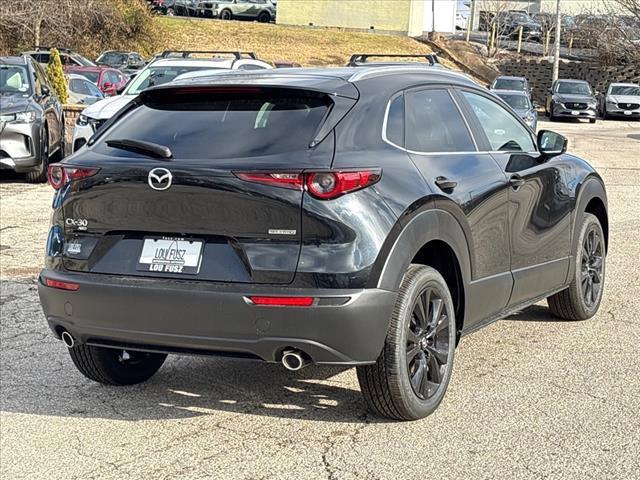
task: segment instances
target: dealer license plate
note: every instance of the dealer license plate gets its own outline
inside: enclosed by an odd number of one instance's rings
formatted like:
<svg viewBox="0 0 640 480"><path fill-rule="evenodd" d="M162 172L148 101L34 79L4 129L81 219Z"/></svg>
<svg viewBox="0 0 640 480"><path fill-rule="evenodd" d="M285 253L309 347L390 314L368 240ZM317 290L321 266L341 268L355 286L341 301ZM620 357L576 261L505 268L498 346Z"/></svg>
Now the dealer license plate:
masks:
<svg viewBox="0 0 640 480"><path fill-rule="evenodd" d="M580 114L580 112L578 111L574 111L576 110L572 111L571 112L572 115L576 115L576 116Z"/></svg>
<svg viewBox="0 0 640 480"><path fill-rule="evenodd" d="M633 113L630 111L624 111L624 115L630 115Z"/></svg>
<svg viewBox="0 0 640 480"><path fill-rule="evenodd" d="M161 238L145 238L141 254L137 266L137 270L161 273L192 274L198 274L200 269L202 254L203 241L199 240L179 238L163 237Z"/></svg>

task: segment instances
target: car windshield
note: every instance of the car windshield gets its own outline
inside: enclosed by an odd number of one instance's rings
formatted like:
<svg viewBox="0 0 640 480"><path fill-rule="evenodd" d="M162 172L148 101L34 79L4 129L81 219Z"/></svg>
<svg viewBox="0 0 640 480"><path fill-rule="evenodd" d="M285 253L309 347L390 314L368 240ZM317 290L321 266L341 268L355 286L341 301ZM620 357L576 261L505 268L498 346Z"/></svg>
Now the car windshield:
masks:
<svg viewBox="0 0 640 480"><path fill-rule="evenodd" d="M590 87L587 83L579 82L559 82L557 89L557 93L563 94L584 95L591 95L591 91Z"/></svg>
<svg viewBox="0 0 640 480"><path fill-rule="evenodd" d="M143 90L149 87L160 85L173 81L177 77L185 73L201 70L209 70L213 68L210 66L178 66L150 67L144 70L137 76L134 79L124 93L126 95L137 95Z"/></svg>
<svg viewBox="0 0 640 480"><path fill-rule="evenodd" d="M498 78L495 82L493 88L499 90L525 90L525 83L523 80L519 79Z"/></svg>
<svg viewBox="0 0 640 480"><path fill-rule="evenodd" d="M72 54L71 57L75 61L84 66L95 66L95 63L94 63L82 56L77 54Z"/></svg>
<svg viewBox="0 0 640 480"><path fill-rule="evenodd" d="M97 85L99 78L99 72L93 71L84 71L80 70L76 71L74 69L74 73L77 73L83 76L93 83Z"/></svg>
<svg viewBox="0 0 640 480"><path fill-rule="evenodd" d="M123 53L113 52L108 52L100 56L96 62L111 65L118 65L127 63L128 55Z"/></svg>
<svg viewBox="0 0 640 480"><path fill-rule="evenodd" d="M624 86L620 85L618 86L612 86L610 90L610 95L621 95L636 96L640 96L640 86Z"/></svg>
<svg viewBox="0 0 640 480"><path fill-rule="evenodd" d="M307 149L330 104L326 97L314 94L284 92L187 94L176 95L171 91L158 93L160 100L152 100L130 112L104 134L95 148L100 153L118 156L132 156L132 152L115 149L106 144L111 140L128 139L167 146L173 152L174 162L182 159L214 161L238 158L262 157Z"/></svg>
<svg viewBox="0 0 640 480"><path fill-rule="evenodd" d="M27 68L25 66L15 65L0 65L0 94L5 95L17 95L30 96L32 92L31 85Z"/></svg>
<svg viewBox="0 0 640 480"><path fill-rule="evenodd" d="M528 16L522 13L517 13L519 14L513 14L512 17L513 21L520 22L527 22L530 20Z"/></svg>
<svg viewBox="0 0 640 480"><path fill-rule="evenodd" d="M515 94L499 94L500 99L501 98L513 108L517 110L528 109L530 108L530 104L529 99L525 95Z"/></svg>

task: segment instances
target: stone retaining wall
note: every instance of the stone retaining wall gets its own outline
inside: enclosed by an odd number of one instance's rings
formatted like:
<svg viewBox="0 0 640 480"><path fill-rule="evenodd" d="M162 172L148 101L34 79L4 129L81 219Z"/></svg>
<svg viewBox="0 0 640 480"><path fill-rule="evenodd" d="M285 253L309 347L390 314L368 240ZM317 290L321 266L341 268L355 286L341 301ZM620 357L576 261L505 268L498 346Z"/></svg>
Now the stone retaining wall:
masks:
<svg viewBox="0 0 640 480"><path fill-rule="evenodd" d="M65 150L65 154L68 155L72 152L72 141L73 131L75 127L76 120L82 110L86 109L86 105L67 104L63 105L64 117L64 130Z"/></svg>
<svg viewBox="0 0 640 480"><path fill-rule="evenodd" d="M613 82L640 82L640 66L634 65L603 67L584 62L568 61L560 61L559 77L583 80L587 81L593 89L601 92L605 91L609 84ZM542 104L545 99L546 94L552 83L553 62L545 59L527 60L520 59L504 62L498 65L503 75L520 76L527 78L533 90L534 99Z"/></svg>

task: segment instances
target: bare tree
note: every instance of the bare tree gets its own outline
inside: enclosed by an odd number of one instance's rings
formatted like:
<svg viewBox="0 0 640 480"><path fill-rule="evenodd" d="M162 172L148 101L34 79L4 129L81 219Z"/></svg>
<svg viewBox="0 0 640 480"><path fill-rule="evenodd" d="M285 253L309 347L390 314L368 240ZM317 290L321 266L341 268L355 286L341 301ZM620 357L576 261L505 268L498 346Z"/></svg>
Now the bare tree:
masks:
<svg viewBox="0 0 640 480"><path fill-rule="evenodd" d="M105 46L114 46L118 44L126 44L127 40L150 35L150 13L144 0L1 0L0 5L0 53L11 53L29 46L43 44L61 47L68 47L91 53Z"/></svg>

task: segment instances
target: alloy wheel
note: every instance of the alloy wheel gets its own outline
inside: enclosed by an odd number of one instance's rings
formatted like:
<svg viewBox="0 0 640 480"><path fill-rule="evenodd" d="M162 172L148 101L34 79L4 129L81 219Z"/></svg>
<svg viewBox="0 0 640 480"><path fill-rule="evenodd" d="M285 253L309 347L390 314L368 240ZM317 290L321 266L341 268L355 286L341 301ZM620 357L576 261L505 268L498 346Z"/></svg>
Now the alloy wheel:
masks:
<svg viewBox="0 0 640 480"><path fill-rule="evenodd" d="M450 319L443 296L433 287L428 287L419 294L414 303L407 331L406 354L407 369L411 385L417 396L422 399L428 399L436 393L445 377L448 366L449 352L449 337Z"/></svg>
<svg viewBox="0 0 640 480"><path fill-rule="evenodd" d="M597 303L601 294L603 277L603 241L596 228L592 228L587 231L583 241L581 263L581 289L584 302L588 308L593 308Z"/></svg>

